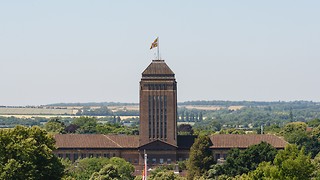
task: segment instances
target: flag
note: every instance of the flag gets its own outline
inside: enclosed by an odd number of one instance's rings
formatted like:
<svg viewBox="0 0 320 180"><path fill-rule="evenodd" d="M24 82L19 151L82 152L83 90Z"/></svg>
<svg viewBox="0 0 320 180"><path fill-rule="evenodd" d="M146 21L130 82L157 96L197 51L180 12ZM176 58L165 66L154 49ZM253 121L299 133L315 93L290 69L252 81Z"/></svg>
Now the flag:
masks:
<svg viewBox="0 0 320 180"><path fill-rule="evenodd" d="M158 47L158 36L151 45L150 49L152 49L156 47Z"/></svg>

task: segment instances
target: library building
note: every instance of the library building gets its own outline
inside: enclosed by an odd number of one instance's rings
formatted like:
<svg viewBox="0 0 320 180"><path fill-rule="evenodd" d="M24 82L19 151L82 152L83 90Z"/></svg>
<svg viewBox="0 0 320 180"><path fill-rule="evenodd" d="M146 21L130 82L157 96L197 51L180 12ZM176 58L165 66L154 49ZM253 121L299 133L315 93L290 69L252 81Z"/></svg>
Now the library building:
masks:
<svg viewBox="0 0 320 180"><path fill-rule="evenodd" d="M147 68L142 73L139 89L140 91L140 120L139 135L115 135L93 134L56 134L55 137L57 150L53 151L57 156L75 161L80 158L93 157L120 157L131 163L138 169L144 165L144 152L147 152L148 158L148 167L157 166L163 164L175 164L179 161L188 159L190 149L197 136L187 135L177 135L177 84L174 73L165 62L164 60L153 60ZM210 148L216 161L226 159L228 150L234 148L245 149L249 146L265 141L278 149L282 149L286 146L287 142L280 138L274 135L260 134L239 135L235 134L218 134L210 136L212 145Z"/></svg>

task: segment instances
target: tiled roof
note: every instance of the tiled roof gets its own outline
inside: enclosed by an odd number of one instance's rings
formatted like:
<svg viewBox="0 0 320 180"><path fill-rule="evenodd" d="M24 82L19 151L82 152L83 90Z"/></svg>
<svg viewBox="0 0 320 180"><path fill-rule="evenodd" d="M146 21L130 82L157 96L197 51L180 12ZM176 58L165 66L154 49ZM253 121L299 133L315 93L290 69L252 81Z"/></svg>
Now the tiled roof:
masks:
<svg viewBox="0 0 320 180"><path fill-rule="evenodd" d="M257 134L249 134L245 135L233 134L218 134L210 136L210 138L213 144L210 148L246 148L251 145L258 144L263 141L268 143L272 145L273 147L278 148L283 148L286 146L287 142L279 137L274 135L269 135L265 134L261 135Z"/></svg>
<svg viewBox="0 0 320 180"><path fill-rule="evenodd" d="M114 135L92 134L56 134L54 137L56 141L56 144L57 148L137 148L139 143L139 137L137 136L121 135Z"/></svg>
<svg viewBox="0 0 320 180"><path fill-rule="evenodd" d="M151 64L144 70L142 74L143 76L158 75L169 75L174 76L174 73L164 61L165 60L153 60Z"/></svg>

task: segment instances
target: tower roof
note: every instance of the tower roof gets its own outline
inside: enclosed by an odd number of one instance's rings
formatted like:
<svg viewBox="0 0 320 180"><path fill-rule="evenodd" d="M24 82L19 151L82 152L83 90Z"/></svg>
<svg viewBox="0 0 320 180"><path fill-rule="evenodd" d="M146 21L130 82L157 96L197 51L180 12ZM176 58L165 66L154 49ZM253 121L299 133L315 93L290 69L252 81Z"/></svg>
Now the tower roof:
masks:
<svg viewBox="0 0 320 180"><path fill-rule="evenodd" d="M149 66L143 71L142 76L145 77L165 76L174 77L174 73L164 61L165 60L153 60Z"/></svg>

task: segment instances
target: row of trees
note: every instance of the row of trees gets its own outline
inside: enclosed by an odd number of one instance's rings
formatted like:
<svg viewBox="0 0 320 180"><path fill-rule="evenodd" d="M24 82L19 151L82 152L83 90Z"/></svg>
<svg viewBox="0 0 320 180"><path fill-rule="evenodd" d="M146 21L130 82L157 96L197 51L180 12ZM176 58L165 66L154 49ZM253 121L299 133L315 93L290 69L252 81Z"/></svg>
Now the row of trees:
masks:
<svg viewBox="0 0 320 180"><path fill-rule="evenodd" d="M300 180L315 179L319 178L320 172L320 153L315 159L311 159L311 155L306 153L305 148L300 148L296 145L289 145L283 150L278 151L269 144L263 142L257 145L254 145L245 150L234 149L228 152L227 158L225 164L216 164L213 160L209 147L210 147L210 142L207 136L200 136L195 142L190 151L190 157L187 164L188 174L187 179L191 180L198 179L208 179L249 180L272 179L293 179Z"/></svg>
<svg viewBox="0 0 320 180"><path fill-rule="evenodd" d="M13 129L4 129L0 130L0 179L13 180L23 180L27 179L42 180L44 179L49 180L71 179L84 180L117 179L130 180L134 179L133 173L134 171L134 166L122 158L114 157L110 159L104 158L90 158L80 159L73 163L68 160L63 160L56 157L53 153L55 149L55 142L52 136L43 129L36 126L29 128L21 126L18 126Z"/></svg>
<svg viewBox="0 0 320 180"><path fill-rule="evenodd" d="M133 110L128 110L126 109L115 111L110 110L107 106L101 106L100 108L96 108L84 107L77 112L76 115L81 116L81 115L86 116L139 116L139 111Z"/></svg>
<svg viewBox="0 0 320 180"><path fill-rule="evenodd" d="M254 145L245 150L233 149L228 152L226 161L222 164L217 164L213 162L209 147L211 146L209 136L199 136L192 147L190 153L190 157L187 164L188 170L188 179L241 179L316 179L320 177L320 119L314 119L307 122L291 122L282 127L276 125L272 125L265 128L266 133L276 134L284 137L285 140L290 143L284 150L277 151L270 145L264 142L257 145ZM219 132L228 134L241 133L241 130L231 129L227 129Z"/></svg>
<svg viewBox="0 0 320 180"><path fill-rule="evenodd" d="M77 118L74 118L70 124L66 126L59 118L54 118L52 119L44 125L44 127L48 132L57 133L70 133L89 134L119 134L136 135L140 132L138 132L138 127L136 126L130 126L130 127L122 125L119 123L98 123L98 120L94 117L81 117Z"/></svg>

